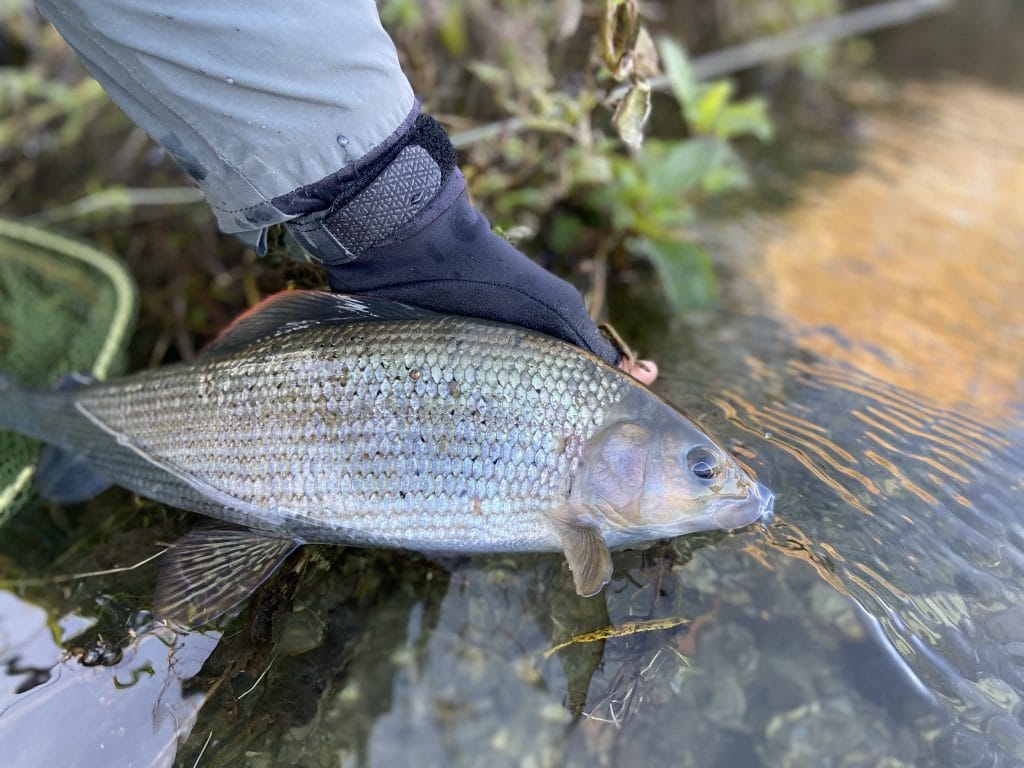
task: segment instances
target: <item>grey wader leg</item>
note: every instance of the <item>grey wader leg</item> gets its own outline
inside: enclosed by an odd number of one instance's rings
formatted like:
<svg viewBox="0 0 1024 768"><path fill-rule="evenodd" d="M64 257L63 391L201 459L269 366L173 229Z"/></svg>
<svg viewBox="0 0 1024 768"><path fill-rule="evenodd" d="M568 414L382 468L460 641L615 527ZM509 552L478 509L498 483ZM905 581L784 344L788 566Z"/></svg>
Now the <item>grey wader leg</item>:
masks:
<svg viewBox="0 0 1024 768"><path fill-rule="evenodd" d="M470 205L448 136L437 122L422 115L372 0L310 3L278 3L232 0L170 4L149 0L38 0L38 5L120 107L170 153L202 189L223 231L237 235L262 254L267 227L281 222L312 257L324 264L332 289L399 300L433 309L492 319L532 328L589 349L609 363L617 363L621 353L594 325L577 290L538 266L492 231L486 219Z"/></svg>

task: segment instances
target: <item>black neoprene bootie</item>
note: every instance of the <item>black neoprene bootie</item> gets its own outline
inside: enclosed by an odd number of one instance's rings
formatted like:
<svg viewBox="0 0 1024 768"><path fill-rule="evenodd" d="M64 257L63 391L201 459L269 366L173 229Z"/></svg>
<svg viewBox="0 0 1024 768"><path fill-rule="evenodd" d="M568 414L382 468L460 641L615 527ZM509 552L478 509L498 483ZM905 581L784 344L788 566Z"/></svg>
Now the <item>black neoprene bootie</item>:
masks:
<svg viewBox="0 0 1024 768"><path fill-rule="evenodd" d="M456 166L455 152L442 126L429 116L419 115L382 147L330 178L273 201L278 208L293 213L312 210L284 225L292 236L312 257L324 265L333 290L401 301L441 312L462 314L514 324L559 337L593 352L612 365L620 360L620 351L605 338L592 321L577 289L546 271L492 231L488 222L469 202L463 176Z"/></svg>

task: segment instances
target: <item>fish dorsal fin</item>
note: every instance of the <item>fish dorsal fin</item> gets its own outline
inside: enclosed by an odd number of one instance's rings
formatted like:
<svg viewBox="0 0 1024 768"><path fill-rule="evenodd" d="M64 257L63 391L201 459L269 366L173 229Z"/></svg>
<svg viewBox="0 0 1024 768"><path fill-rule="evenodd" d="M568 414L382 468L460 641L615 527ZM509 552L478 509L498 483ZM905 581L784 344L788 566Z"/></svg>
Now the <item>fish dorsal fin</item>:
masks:
<svg viewBox="0 0 1024 768"><path fill-rule="evenodd" d="M320 326L391 320L396 321L440 317L437 313L389 300L312 290L282 291L269 297L242 314L202 351L203 356L218 356L238 351L259 341L300 330Z"/></svg>
<svg viewBox="0 0 1024 768"><path fill-rule="evenodd" d="M554 527L559 536L573 579L577 594L586 597L596 595L610 579L612 574L612 564L610 552L600 532L596 527L559 522Z"/></svg>
<svg viewBox="0 0 1024 768"><path fill-rule="evenodd" d="M161 559L154 605L156 615L185 627L195 627L209 622L230 610L254 592L301 543L295 540L241 529L199 528L188 533L170 547Z"/></svg>

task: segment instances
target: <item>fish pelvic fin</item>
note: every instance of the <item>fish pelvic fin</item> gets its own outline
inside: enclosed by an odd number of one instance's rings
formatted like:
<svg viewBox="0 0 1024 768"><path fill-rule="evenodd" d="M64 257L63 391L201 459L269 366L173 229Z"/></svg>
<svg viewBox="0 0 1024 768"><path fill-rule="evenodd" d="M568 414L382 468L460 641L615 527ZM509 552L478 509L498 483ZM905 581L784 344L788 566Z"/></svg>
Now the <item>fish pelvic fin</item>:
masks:
<svg viewBox="0 0 1024 768"><path fill-rule="evenodd" d="M199 528L188 533L170 547L161 559L154 604L155 615L183 627L196 627L210 622L229 611L248 597L271 576L290 554L301 545L301 541L243 529Z"/></svg>
<svg viewBox="0 0 1024 768"><path fill-rule="evenodd" d="M573 579L576 590L579 595L585 597L597 595L612 576L612 563L610 551L600 531L594 526L557 522L553 525L560 539Z"/></svg>

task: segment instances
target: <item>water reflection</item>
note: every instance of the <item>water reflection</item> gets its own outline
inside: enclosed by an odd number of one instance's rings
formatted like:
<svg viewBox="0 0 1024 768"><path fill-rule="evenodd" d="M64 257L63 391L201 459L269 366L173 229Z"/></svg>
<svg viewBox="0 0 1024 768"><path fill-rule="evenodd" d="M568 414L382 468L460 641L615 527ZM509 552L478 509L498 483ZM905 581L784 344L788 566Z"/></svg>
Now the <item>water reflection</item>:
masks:
<svg viewBox="0 0 1024 768"><path fill-rule="evenodd" d="M966 409L995 426L1018 414L1024 393L1024 258L1024 136L1009 127L1024 124L1024 99L967 81L903 88L900 93L901 117L872 117L863 122L862 170L845 176L811 178L803 187L804 202L786 215L729 229L734 251L746 250L744 273L761 285L757 293L769 314L785 321L800 345L826 360L846 361L852 369L871 374L950 410Z"/></svg>
<svg viewBox="0 0 1024 768"><path fill-rule="evenodd" d="M126 646L114 648L105 657L96 646L76 654L65 652L61 645L92 622L75 616L63 617L61 634L55 637L44 610L23 601L10 592L0 590L0 662L5 670L0 680L0 736L6 766L91 766L113 764L128 766L168 766L173 763L179 737L190 732L205 698L202 693L183 691L183 682L195 676L217 642L218 634L194 633L179 636L163 627L150 627L136 634Z"/></svg>

